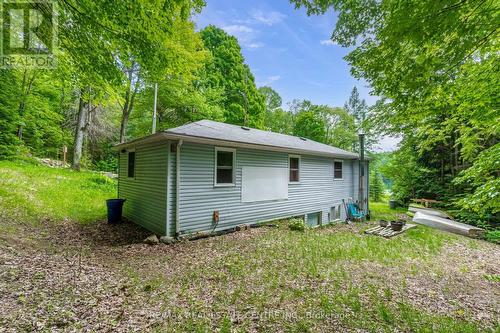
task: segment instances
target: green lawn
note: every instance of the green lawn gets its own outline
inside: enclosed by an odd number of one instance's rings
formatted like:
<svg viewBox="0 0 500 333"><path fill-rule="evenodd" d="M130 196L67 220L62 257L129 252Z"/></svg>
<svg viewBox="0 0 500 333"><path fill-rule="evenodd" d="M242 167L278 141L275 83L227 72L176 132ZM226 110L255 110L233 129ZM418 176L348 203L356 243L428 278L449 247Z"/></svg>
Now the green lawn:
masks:
<svg viewBox="0 0 500 333"><path fill-rule="evenodd" d="M15 223L38 222L44 219L49 219L56 222L68 219L77 223L87 223L104 217L106 213L105 200L116 196L116 181L94 172L78 172L68 169L51 168L31 162L22 162L0 161L0 210L4 220L8 219L12 221L7 227L4 222L0 227L15 228Z"/></svg>
<svg viewBox="0 0 500 333"><path fill-rule="evenodd" d="M474 332L498 330L500 284L498 267L499 247L493 244L452 235L420 226L392 239L366 235L362 231L374 224L363 223L333 225L299 232L290 230L283 220L276 228L263 227L211 238L168 245L148 246L139 242L149 233L131 224L111 226L104 222L104 200L116 193L113 181L91 172L76 172L17 162L0 162L0 299L3 309L0 313L0 326L12 331L55 330L112 330L219 332L323 332L327 331L414 332ZM371 203L372 217L390 219L405 209L389 210L387 203ZM33 236L25 240L25 232Z"/></svg>
<svg viewBox="0 0 500 333"><path fill-rule="evenodd" d="M370 202L369 206L371 215L373 215L370 217L374 220L379 220L381 219L390 220L395 218L397 214L404 214L408 211L406 207L396 207L396 209L390 209L389 206L388 202L383 201L385 202Z"/></svg>

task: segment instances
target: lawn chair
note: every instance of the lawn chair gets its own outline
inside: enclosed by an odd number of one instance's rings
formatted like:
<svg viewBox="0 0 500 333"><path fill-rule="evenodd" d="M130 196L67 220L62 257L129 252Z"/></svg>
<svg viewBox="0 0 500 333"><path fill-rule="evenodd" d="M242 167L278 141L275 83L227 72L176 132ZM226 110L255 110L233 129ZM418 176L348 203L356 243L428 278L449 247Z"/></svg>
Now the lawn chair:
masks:
<svg viewBox="0 0 500 333"><path fill-rule="evenodd" d="M349 220L363 220L366 216L366 214L360 209L359 208L357 204L352 202L348 202L350 203L347 203L347 216Z"/></svg>

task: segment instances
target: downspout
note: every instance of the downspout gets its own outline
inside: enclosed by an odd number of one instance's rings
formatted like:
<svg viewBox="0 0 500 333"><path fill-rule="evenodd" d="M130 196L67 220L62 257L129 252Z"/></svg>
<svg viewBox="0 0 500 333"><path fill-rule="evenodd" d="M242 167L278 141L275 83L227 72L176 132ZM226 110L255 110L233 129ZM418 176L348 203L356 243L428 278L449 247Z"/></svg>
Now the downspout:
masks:
<svg viewBox="0 0 500 333"><path fill-rule="evenodd" d="M181 166L180 159L180 150L183 143L183 141L179 140L177 144L176 155L176 206L175 227L175 236L178 237L179 233L179 214L180 208L179 206L180 200L179 196L180 192L180 173L181 169L180 164Z"/></svg>
<svg viewBox="0 0 500 333"><path fill-rule="evenodd" d="M116 198L120 198L120 185L121 177L120 172L121 156L122 154L120 149L118 152L118 157L117 155L118 160L117 167L117 176L118 174L117 181L117 194Z"/></svg>
<svg viewBox="0 0 500 333"><path fill-rule="evenodd" d="M171 153L172 149L171 148L172 143L170 140L167 145L167 169L166 194L167 192L166 199L166 223L165 232L166 236L170 237L170 229L171 211L170 202L172 193L171 192Z"/></svg>
<svg viewBox="0 0 500 333"><path fill-rule="evenodd" d="M366 164L366 200L366 210L367 218L370 219L369 200L369 199L370 193L369 195L370 186L369 182L370 180L370 176L369 161L367 161Z"/></svg>
<svg viewBox="0 0 500 333"><path fill-rule="evenodd" d="M359 190L358 199L360 204L360 208L366 213L364 194L364 179L365 179L364 175L365 171L364 164L364 133L359 133L359 142L360 146L359 157Z"/></svg>

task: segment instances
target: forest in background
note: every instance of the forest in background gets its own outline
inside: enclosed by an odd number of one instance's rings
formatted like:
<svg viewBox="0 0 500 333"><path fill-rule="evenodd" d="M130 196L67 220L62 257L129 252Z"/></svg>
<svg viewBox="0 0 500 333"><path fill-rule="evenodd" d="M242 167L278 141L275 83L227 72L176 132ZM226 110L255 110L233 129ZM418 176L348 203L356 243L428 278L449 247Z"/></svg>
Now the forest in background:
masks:
<svg viewBox="0 0 500 333"><path fill-rule="evenodd" d="M251 70L245 63L238 40L214 25L197 32L191 16L204 8L203 0L186 0L158 2L128 0L117 3L87 0L60 0L58 65L56 69L16 68L0 69L0 158L9 158L29 155L41 157L61 158L63 146L68 146L72 167L111 171L116 170L116 157L110 148L116 143L150 134L154 83L158 84L158 131L202 119L210 119L305 137L352 151L357 151L357 131L367 132L369 150L381 135L399 135L402 139L400 148L392 154L377 154L372 162L372 197L383 195L382 177L392 180L392 196L402 203L420 197L442 200L463 221L492 228L498 225L500 210L500 179L499 50L498 27L500 9L497 1L421 2L367 1L362 7L347 1L307 0L290 0L293 5L305 7L310 15L323 14L332 7L340 16L331 38L341 46L353 48L346 58L352 68L352 74L367 81L380 100L369 108L354 88L350 98L343 107L316 105L309 101L295 100L285 109L278 93L269 87L257 87Z"/></svg>

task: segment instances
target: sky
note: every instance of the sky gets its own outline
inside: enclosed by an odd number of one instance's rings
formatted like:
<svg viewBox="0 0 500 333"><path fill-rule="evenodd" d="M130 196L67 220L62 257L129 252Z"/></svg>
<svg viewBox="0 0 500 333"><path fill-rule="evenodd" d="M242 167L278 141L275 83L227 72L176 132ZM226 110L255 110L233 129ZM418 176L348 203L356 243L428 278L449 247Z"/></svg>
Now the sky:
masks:
<svg viewBox="0 0 500 333"><path fill-rule="evenodd" d="M351 50L338 46L329 39L336 23L336 15L332 10L321 16L307 16L305 9L297 9L287 0L207 0L206 8L193 18L199 30L210 24L221 28L238 39L245 59L255 77L257 86L270 86L279 93L283 100L283 107L287 109L287 104L294 99L309 100L315 104L324 104L332 106L343 106L348 99L354 86L358 88L361 97L370 105L374 104L378 97L370 95L370 88L366 82L357 80L351 76L349 64L342 58ZM381 141L379 150L394 150L398 140L393 138L385 138Z"/></svg>

